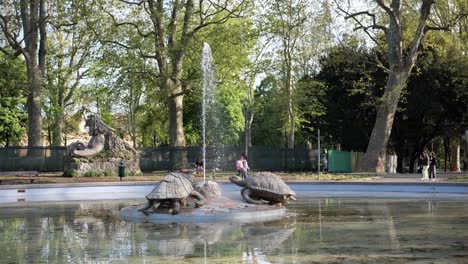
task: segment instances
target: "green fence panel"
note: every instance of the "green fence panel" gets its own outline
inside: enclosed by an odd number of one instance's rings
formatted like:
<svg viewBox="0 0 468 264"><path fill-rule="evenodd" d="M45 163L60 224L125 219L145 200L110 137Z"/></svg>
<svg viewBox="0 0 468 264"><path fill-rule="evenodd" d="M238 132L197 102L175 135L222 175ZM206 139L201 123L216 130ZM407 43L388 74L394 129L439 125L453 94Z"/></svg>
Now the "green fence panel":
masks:
<svg viewBox="0 0 468 264"><path fill-rule="evenodd" d="M64 170L64 158L66 154L66 147L16 147L10 147L0 148L0 171L9 171L34 170L42 172L58 172Z"/></svg>
<svg viewBox="0 0 468 264"><path fill-rule="evenodd" d="M333 150L329 150L328 153L328 168L329 172L352 172L352 153L350 152Z"/></svg>
<svg viewBox="0 0 468 264"><path fill-rule="evenodd" d="M250 168L255 171L317 171L317 149L298 148L292 149L261 147L249 147L248 160ZM0 171L35 170L42 172L64 171L64 159L67 154L65 147L6 147L0 149ZM145 172L160 171L169 171L183 169L193 169L197 159L202 157L202 147L158 147L154 148L136 148L140 155L140 169ZM206 160L205 165L208 172L217 171L235 171L235 162L245 150L241 147L226 147L220 148L208 147L206 150ZM322 153L321 158L321 166L326 166L326 162Z"/></svg>

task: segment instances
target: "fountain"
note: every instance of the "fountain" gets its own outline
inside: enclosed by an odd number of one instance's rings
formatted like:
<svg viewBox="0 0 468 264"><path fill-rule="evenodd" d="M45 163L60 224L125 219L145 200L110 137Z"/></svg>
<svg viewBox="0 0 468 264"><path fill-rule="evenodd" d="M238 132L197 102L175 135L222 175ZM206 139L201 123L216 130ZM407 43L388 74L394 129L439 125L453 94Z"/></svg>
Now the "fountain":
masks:
<svg viewBox="0 0 468 264"><path fill-rule="evenodd" d="M286 212L285 206L290 197L294 198L295 193L288 188L284 189L285 184L280 178L269 175L259 175L269 179L267 183L257 182L255 178L235 181L240 186L244 186L242 196L246 202L233 200L222 196L221 187L214 181L206 181L206 160L207 134L211 135L211 143L223 142L222 134L209 134L207 128L208 118L214 130L218 130L220 118L216 110L214 86L214 72L210 47L207 43L204 43L202 55L203 85L202 120L202 147L203 171L203 182L196 182L193 176L180 173L169 173L146 197L148 202L143 205L137 205L124 208L120 211L120 218L125 221L136 222L151 222L155 223L172 222L186 222L231 221L248 222L269 220L284 216Z"/></svg>
<svg viewBox="0 0 468 264"><path fill-rule="evenodd" d="M215 72L211 49L208 43L205 42L203 46L201 65L203 74L202 91L202 114L201 112L202 120L202 158L205 163L203 167L203 175L204 183L206 180L206 169L209 168L215 173L217 169L221 167L220 161L221 159L221 154L217 151L223 149L225 141L225 132L222 122L225 117L225 114L222 106L217 98L219 97L219 89L216 89L215 80ZM207 157L207 147L212 147L215 152L213 157Z"/></svg>
<svg viewBox="0 0 468 264"><path fill-rule="evenodd" d="M212 56L211 49L208 43L204 42L202 56L202 61L201 65L203 73L203 77L202 112L202 149L203 171L203 177L204 183L206 180L206 125L207 109L212 107L214 103L214 91L213 93L214 85L214 69L212 61Z"/></svg>

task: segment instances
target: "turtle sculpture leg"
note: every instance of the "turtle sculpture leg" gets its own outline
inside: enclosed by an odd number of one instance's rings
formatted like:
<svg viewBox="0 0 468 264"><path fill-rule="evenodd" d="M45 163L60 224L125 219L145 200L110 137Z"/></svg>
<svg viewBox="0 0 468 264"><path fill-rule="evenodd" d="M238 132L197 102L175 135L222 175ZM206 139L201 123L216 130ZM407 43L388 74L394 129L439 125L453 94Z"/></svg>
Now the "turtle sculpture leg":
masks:
<svg viewBox="0 0 468 264"><path fill-rule="evenodd" d="M245 187L241 190L241 194L244 200L245 200L249 203L254 204L267 204L268 202L266 201L252 198L253 191L249 188Z"/></svg>
<svg viewBox="0 0 468 264"><path fill-rule="evenodd" d="M176 200L175 199L172 203L172 208L168 211L171 213L174 215L175 215L179 214L180 210L180 201Z"/></svg>
<svg viewBox="0 0 468 264"><path fill-rule="evenodd" d="M196 203L195 201L195 205L198 209L199 208L205 205L206 201L206 199L198 192L194 190L192 190L191 194L190 192L190 196L191 196L197 199Z"/></svg>
<svg viewBox="0 0 468 264"><path fill-rule="evenodd" d="M151 212L158 208L160 204L159 202L150 201L146 201L148 202L142 207L137 210L147 215Z"/></svg>
<svg viewBox="0 0 468 264"><path fill-rule="evenodd" d="M138 211L145 213L146 211L152 207L152 202L148 201L144 204L144 206L140 208L138 208Z"/></svg>

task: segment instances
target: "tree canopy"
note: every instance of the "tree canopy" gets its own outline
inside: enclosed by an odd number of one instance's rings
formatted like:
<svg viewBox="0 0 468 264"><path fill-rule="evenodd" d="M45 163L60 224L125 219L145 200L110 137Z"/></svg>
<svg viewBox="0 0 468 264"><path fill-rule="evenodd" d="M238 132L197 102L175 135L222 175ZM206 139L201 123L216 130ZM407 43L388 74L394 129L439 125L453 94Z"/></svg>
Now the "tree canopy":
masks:
<svg viewBox="0 0 468 264"><path fill-rule="evenodd" d="M201 113L202 87L201 53L204 41L211 46L214 61L217 122L209 133L209 144L221 146L260 146L290 148L311 147L316 141L317 129L321 130L325 147L367 152L367 171L380 171L386 153L396 153L400 158L399 168L411 166L416 156L431 142L459 142L467 126L467 16L468 4L466 0L435 1L429 0L393 1L373 0L355 6L353 1L266 1L234 0L212 1L174 0L89 1L79 0L22 0L18 1L3 1L0 13L0 94L0 145L9 145L27 141L29 145L64 146L81 114L98 113L126 139L139 147L182 146L199 146L201 142Z"/></svg>

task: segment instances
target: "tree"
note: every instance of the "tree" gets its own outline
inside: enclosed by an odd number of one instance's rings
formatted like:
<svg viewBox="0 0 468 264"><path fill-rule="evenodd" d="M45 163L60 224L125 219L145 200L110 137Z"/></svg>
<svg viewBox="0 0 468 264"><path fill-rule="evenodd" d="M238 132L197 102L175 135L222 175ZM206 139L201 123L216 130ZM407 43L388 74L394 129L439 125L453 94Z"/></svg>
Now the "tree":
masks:
<svg viewBox="0 0 468 264"><path fill-rule="evenodd" d="M419 48L427 32L434 29L447 29L447 25L427 25L432 6L434 5L434 0L422 0L418 8L419 16L414 30L409 37L404 36L404 27L410 24L403 16L406 12L405 7L409 10L412 6L405 5L399 0L393 0L389 3L383 0L375 0L378 6L383 12L386 17L378 22L376 15L368 11L354 13L350 13L341 8L339 9L347 13L347 18L356 20L359 29L363 29L377 44L380 44L375 37L371 35L370 30L378 30L384 33L386 46L388 67L385 69L388 73L388 78L378 111L376 119L363 162L362 167L364 171L385 172L385 160L388 143L390 137L397 105L400 99L401 93L405 86L418 55ZM370 25L363 25L365 24L356 18L359 16L371 17ZM386 26L378 23L382 23L386 22Z"/></svg>
<svg viewBox="0 0 468 264"><path fill-rule="evenodd" d="M269 2L268 9L269 13L267 16L269 31L279 39L281 63L282 85L286 99L285 106L287 114L286 132L287 136L287 148L294 148L295 142L296 121L297 119L293 99L293 92L295 84L294 74L294 70L296 59L297 46L301 35L304 34L304 26L307 18L306 7L306 1L296 1L292 0L288 1L277 0Z"/></svg>
<svg viewBox="0 0 468 264"><path fill-rule="evenodd" d="M380 69L375 67L373 62L376 51L365 47L364 43L359 43L356 38L348 38L338 45L330 49L326 55L321 56L319 63L320 70L314 77L310 85L322 86L326 94L321 98L316 95L321 91L313 92L308 96L316 97L325 107L324 114L313 118L308 118L309 122L321 124L322 132L328 136L323 138L324 143L332 146L339 144L342 149L353 151L365 151L370 135L379 98L383 92L380 84L385 82L385 73ZM306 126L304 128L310 136L314 136L311 129ZM313 101L307 96L303 96L304 102Z"/></svg>
<svg viewBox="0 0 468 264"><path fill-rule="evenodd" d="M0 12L0 27L7 45L13 50L10 52L4 47L0 47L0 51L14 57L21 55L24 57L26 63L28 86L27 109L28 113L28 146L43 146L43 141L42 132L41 99L43 75L45 71L46 47L46 42L47 34L46 27L47 17L45 0L21 0L18 2L9 2L3 6Z"/></svg>
<svg viewBox="0 0 468 264"><path fill-rule="evenodd" d="M286 142L283 131L284 115L283 116L284 110L278 106L283 104L284 97L282 95L276 78L270 75L263 79L259 86L255 90L255 103L254 112L256 113L256 117L252 125L252 140L256 146L282 147L286 146Z"/></svg>
<svg viewBox="0 0 468 264"><path fill-rule="evenodd" d="M415 73L410 76L405 93L402 94L395 117L395 123L389 145L396 151L399 158L398 171L402 172L406 166L409 166L409 171L413 173L415 161L424 149L432 149L431 142L436 142L442 139L448 143L463 134L467 124L468 113L465 108L468 103L468 94L466 90L466 76L467 58L462 49L458 48L461 44L459 40L451 38L448 34L427 40L423 46L415 66ZM437 153L438 158L446 155L441 153Z"/></svg>
<svg viewBox="0 0 468 264"><path fill-rule="evenodd" d="M310 1L298 0L292 0L284 1L277 0L273 1L264 1L262 5L258 8L259 26L264 33L264 38L272 43L268 49L271 50L264 60L269 60L270 63L267 75L277 75L281 89L283 100L278 101L284 104L276 106L283 109L285 117L283 124L283 130L287 139L287 148L294 148L297 143L295 136L300 127L304 127L301 123L306 120L299 111L298 104L295 100L301 97L296 95L296 91L299 80L313 75L317 69L317 58L331 42L332 36L329 26L331 22L330 10L326 1L322 1L311 3Z"/></svg>
<svg viewBox="0 0 468 264"><path fill-rule="evenodd" d="M131 16L123 17L114 15L111 11L116 9L108 6L108 10L104 10L111 18L115 27L124 30L135 30L141 39L140 44L122 42L120 38L107 40L108 43L113 43L122 47L139 50L141 57L154 60L156 64L161 88L166 93L169 118L169 137L171 146L186 146L183 123L184 99L185 89L183 77L184 69L184 61L191 42L196 34L203 29L211 25L224 23L230 19L241 16L246 6L246 1L226 1L216 2L199 0L197 5L193 0L166 2L162 0L150 0L146 1L120 1L127 4L128 12ZM147 54L142 46L147 43L153 48ZM144 26L151 24L151 28ZM116 34L114 38L120 36Z"/></svg>
<svg viewBox="0 0 468 264"><path fill-rule="evenodd" d="M192 48L187 54L184 77L187 86L184 103L184 121L187 144L192 145L201 145L202 125L201 121L202 103L202 75L200 53L204 41L210 43L215 73L215 84L214 91L216 99L212 111L207 112L216 112L217 121L209 124L212 120L208 117L208 124L215 127L208 126L207 146L234 146L239 144L239 136L244 127L242 112L241 99L245 98L248 90L247 78L245 76L245 70L249 65L249 59L256 37L252 31L252 21L248 16L241 19L232 19L222 24L214 25L198 33L192 44ZM215 113L206 113L210 115Z"/></svg>
<svg viewBox="0 0 468 264"><path fill-rule="evenodd" d="M47 43L48 47L48 52L46 72L46 81L47 85L44 92L46 117L49 121L49 127L51 131L49 135L51 146L61 146L64 138L63 134L64 118L67 113L76 103L76 95L82 80L89 76L90 71L93 67L92 63L97 59L100 51L96 38L92 31L88 29L86 22L83 18L86 16L91 16L97 11L90 7L86 6L87 1L77 0L59 0L49 4L49 21L50 25L48 39Z"/></svg>

